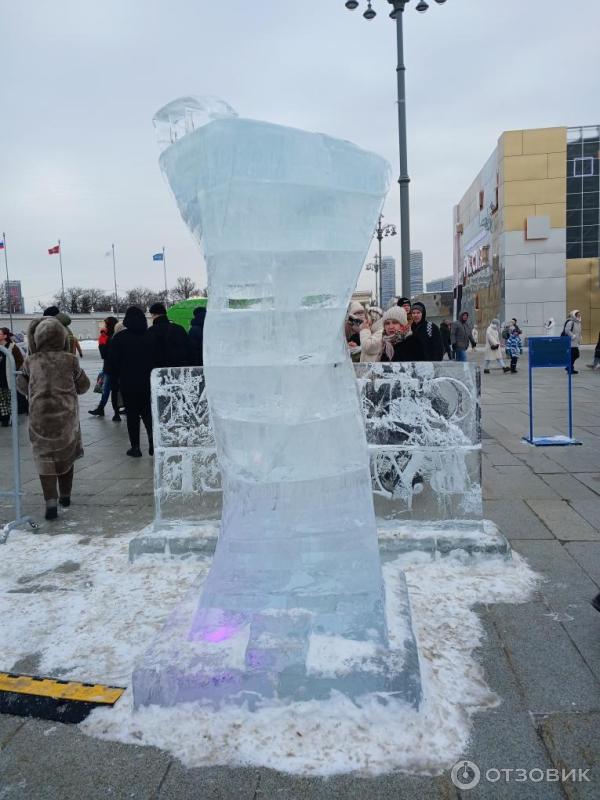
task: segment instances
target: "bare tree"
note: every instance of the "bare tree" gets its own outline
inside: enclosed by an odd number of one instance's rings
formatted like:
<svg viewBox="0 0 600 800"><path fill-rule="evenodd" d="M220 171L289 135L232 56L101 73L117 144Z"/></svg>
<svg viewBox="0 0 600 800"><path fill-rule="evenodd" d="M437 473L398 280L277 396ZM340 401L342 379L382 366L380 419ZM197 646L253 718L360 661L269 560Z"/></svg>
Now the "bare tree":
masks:
<svg viewBox="0 0 600 800"><path fill-rule="evenodd" d="M172 300L175 302L192 297L198 296L199 290L198 288L191 278L181 276L177 278L177 284L170 292Z"/></svg>

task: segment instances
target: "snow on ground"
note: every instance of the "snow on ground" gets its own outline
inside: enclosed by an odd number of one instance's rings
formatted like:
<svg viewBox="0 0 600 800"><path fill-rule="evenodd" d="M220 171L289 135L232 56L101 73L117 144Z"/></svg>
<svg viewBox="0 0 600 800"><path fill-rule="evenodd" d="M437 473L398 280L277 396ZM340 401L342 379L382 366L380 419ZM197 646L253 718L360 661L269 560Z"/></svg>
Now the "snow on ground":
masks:
<svg viewBox="0 0 600 800"><path fill-rule="evenodd" d="M172 753L190 767L221 764L265 766L296 774L323 775L354 771L367 775L397 770L433 775L452 765L466 749L473 712L498 705L502 701L489 690L475 650L482 642L483 628L472 606L477 603L525 602L539 579L517 554L510 562L500 558L463 561L459 558L418 564L395 561L384 568L387 592L393 591L394 578L404 568L409 586L415 632L419 644L424 700L418 712L396 701L381 704L375 697L359 707L340 694L331 699L264 708L251 713L244 708L229 707L216 711L190 703L171 709L152 707L133 712L130 690L113 709L97 709L80 726L89 736L159 747ZM15 532L1 549L0 580L0 669L9 670L25 655L40 654L36 674L128 686L135 657L144 650L169 613L197 578L202 579L210 564L210 559L169 560L159 556L144 556L130 566L126 557L129 537L91 539L89 544L76 547L72 536L49 536ZM392 627L403 623L392 618Z"/></svg>
<svg viewBox="0 0 600 800"><path fill-rule="evenodd" d="M84 339L79 341L79 343L83 351L98 350L98 339Z"/></svg>

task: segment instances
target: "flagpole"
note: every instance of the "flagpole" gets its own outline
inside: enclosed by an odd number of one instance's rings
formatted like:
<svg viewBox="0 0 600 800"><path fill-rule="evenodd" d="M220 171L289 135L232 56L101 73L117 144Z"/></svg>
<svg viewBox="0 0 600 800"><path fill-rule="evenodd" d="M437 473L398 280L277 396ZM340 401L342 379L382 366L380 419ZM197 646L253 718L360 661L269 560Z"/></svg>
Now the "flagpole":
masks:
<svg viewBox="0 0 600 800"><path fill-rule="evenodd" d="M63 311L66 311L65 293L64 286L63 270L62 261L62 252L61 241L62 240L58 239L58 249L60 270L61 284L61 295L62 299Z"/></svg>
<svg viewBox="0 0 600 800"><path fill-rule="evenodd" d="M118 301L117 282L116 271L115 248L114 242L111 246L112 250L113 270L114 281L115 301L115 308L117 319L119 315Z"/></svg>
<svg viewBox="0 0 600 800"><path fill-rule="evenodd" d="M6 233L4 232L2 233L3 239L6 274L6 278L7 282L6 287L7 299L10 322L11 331L13 331L13 318L11 305L10 286L9 287L10 282L7 255L6 237Z"/></svg>
<svg viewBox="0 0 600 800"><path fill-rule="evenodd" d="M168 295L167 276L166 265L165 248L164 245L162 249L163 261L164 276L165 290L165 305L169 304L168 303Z"/></svg>

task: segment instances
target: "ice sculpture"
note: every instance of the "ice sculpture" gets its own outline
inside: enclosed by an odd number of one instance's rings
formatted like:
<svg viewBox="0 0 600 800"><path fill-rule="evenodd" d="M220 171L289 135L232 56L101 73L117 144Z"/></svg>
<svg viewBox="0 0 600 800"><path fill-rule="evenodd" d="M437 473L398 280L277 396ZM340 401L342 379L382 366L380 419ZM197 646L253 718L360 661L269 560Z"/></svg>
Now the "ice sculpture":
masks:
<svg viewBox="0 0 600 800"><path fill-rule="evenodd" d="M210 702L325 697L333 687L356 697L375 690L396 693L418 704L421 684L405 589L404 600L407 621L404 640L390 648L366 442L355 377L342 334L344 316L389 184L390 168L381 157L327 136L236 117L225 103L185 98L160 110L155 120L164 149L160 161L186 224L202 243L207 264L209 305L204 334L204 373L223 486L222 532L197 608L188 598L134 672L134 698L137 705L203 699ZM334 671L308 667L309 654L325 637L337 637L344 660Z"/></svg>

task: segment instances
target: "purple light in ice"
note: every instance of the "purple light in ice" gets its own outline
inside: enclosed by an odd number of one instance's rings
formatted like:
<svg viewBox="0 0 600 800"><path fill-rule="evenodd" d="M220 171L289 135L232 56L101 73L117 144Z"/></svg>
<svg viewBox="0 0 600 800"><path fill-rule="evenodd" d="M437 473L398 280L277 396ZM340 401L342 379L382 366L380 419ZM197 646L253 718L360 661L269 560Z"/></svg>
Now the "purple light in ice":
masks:
<svg viewBox="0 0 600 800"><path fill-rule="evenodd" d="M224 625L219 627L204 631L201 633L201 637L204 641L216 643L224 641L231 638L239 631L240 627L239 625Z"/></svg>

